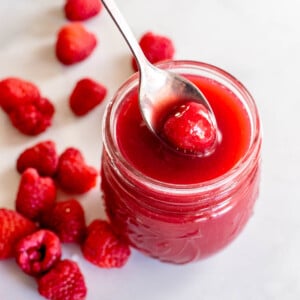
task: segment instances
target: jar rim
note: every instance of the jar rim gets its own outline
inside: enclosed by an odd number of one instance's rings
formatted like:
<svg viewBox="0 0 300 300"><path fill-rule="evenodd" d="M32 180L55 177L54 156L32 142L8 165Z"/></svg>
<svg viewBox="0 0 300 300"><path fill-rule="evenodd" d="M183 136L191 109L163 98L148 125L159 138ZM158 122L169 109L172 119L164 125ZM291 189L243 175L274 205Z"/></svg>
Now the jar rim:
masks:
<svg viewBox="0 0 300 300"><path fill-rule="evenodd" d="M199 183L187 184L167 183L155 179L148 176L136 169L126 160L118 149L117 143L113 137L110 130L105 129L111 127L111 118L112 112L116 109L115 105L125 92L127 93L137 86L139 77L137 72L132 75L119 87L115 94L106 107L103 120L102 128L104 148L106 149L112 163L118 162L122 165L122 169L126 170L125 180L131 178L132 182L140 182L140 179L143 178L143 185L153 190L158 190L162 193L177 195L189 195L201 192L207 192L227 185L233 183L236 178L245 172L252 159L257 157L260 151L261 145L261 127L258 109L252 96L244 85L232 75L226 71L220 68L210 64L202 62L190 60L168 60L155 64L159 67L171 71L175 71L184 68L187 70L189 75L191 71L205 71L212 75L218 82L230 84L232 90L234 87L235 92L239 94L238 98L246 100L249 112L249 117L252 117L251 136L248 147L244 154L235 164L235 165L223 174L214 178Z"/></svg>

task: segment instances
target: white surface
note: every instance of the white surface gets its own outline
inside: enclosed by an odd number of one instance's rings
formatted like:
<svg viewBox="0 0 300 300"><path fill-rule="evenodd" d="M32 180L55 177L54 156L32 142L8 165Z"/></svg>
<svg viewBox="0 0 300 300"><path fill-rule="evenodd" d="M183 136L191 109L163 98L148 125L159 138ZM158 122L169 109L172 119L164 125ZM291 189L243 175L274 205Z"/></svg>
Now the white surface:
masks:
<svg viewBox="0 0 300 300"><path fill-rule="evenodd" d="M241 235L224 251L204 261L184 266L164 264L142 255L134 251L129 263L121 270L107 270L99 269L84 261L77 247L73 246L64 247L64 256L78 260L88 286L88 300L161 300L261 300L300 300L300 194L299 190L300 144L299 133L300 87L300 35L299 0L243 0L187 0L183 1L165 0L116 0L138 36L148 30L171 36L176 46L176 58L199 60L214 64L229 71L246 85L256 99L260 111L264 129L262 182L260 196L256 206L254 215ZM100 127L104 104L85 118L76 118L69 111L67 98L77 80L87 75L107 85L109 89L109 98L117 88L131 73L129 51L105 11L98 17L86 22L86 26L98 35L100 43L93 55L83 63L70 67L64 67L56 61L53 50L57 30L66 22L62 12L63 0L42 1L28 0L1 0L0 5L0 77L17 76L33 81L39 86L43 94L54 102L57 110L53 126L45 133L34 138L23 136L11 127L5 114L0 111L0 206L13 207L19 176L15 170L15 159L24 148L47 138L55 139L60 152L68 146L75 146L82 150L89 163L98 167L100 163L101 143ZM0 262L0 300L43 299L37 294L35 281L20 272L13 260ZM85 207L88 221L104 214L99 193L96 189L81 198Z"/></svg>

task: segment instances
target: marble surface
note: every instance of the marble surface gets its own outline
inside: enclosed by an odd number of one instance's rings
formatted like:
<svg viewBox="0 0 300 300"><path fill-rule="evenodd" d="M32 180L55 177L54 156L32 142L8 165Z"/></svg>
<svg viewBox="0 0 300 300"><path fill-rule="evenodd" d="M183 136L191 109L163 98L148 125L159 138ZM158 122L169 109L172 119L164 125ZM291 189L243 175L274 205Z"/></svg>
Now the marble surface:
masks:
<svg viewBox="0 0 300 300"><path fill-rule="evenodd" d="M246 85L255 98L260 111L264 132L261 192L253 216L242 234L225 250L207 260L183 266L176 266L158 262L135 251L127 265L120 270L107 270L99 269L84 261L78 248L74 246L64 246L64 257L74 258L79 264L85 276L88 288L88 300L170 299L175 300L295 300L300 299L300 194L299 188L300 172L300 139L299 135L300 87L300 35L299 0L274 1L248 0L187 0L183 1L159 0L148 1L134 0L116 0L131 25L137 37L148 30L171 36L176 46L176 58L199 60L214 64L230 72ZM39 86L43 94L52 100L57 110L52 127L42 135L32 138L21 135L11 127L5 114L0 111L0 207L13 207L19 176L15 170L15 159L24 148L44 139L54 139L60 152L70 145L81 149L89 163L98 167L100 163L101 143L101 121L105 104L99 107L85 118L74 118L68 107L67 98L76 81L84 76L89 76L106 84L109 90L108 100L120 84L132 73L128 49L106 12L85 23L87 28L97 34L100 42L92 56L83 63L70 67L64 67L55 60L53 48L57 31L66 21L62 12L63 1L10 0L0 2L0 77L17 76L33 81ZM12 259L0 263L0 300L43 299L37 294L35 281L22 274ZM88 221L104 214L99 193L96 189L80 198L85 208Z"/></svg>

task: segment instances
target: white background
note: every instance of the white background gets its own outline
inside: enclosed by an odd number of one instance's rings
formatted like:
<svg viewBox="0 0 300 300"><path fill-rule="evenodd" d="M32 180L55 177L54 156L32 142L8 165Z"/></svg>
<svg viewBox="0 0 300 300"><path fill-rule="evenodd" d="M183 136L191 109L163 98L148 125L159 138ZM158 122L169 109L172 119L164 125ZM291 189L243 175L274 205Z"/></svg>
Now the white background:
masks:
<svg viewBox="0 0 300 300"><path fill-rule="evenodd" d="M260 196L256 205L254 214L243 233L225 250L207 260L183 266L175 266L159 262L134 251L127 265L122 270L102 270L84 261L77 246L64 246L64 256L77 260L85 276L88 289L88 300L170 300L293 300L300 299L300 146L299 128L300 98L300 0L209 0L175 0L116 0L138 38L148 29L171 37L176 45L176 58L199 60L214 64L230 72L244 83L256 99L260 112L264 130L262 183ZM0 79L10 76L17 76L34 82L40 87L42 94L52 100L57 110L52 127L45 133L36 137L27 137L20 134L10 125L7 116L0 110L0 206L13 208L19 177L15 169L15 160L21 151L39 141L49 139L56 141L59 153L69 146L81 148L88 163L98 168L100 164L101 144L101 122L105 103L83 119L74 117L68 107L68 96L77 80L87 75L107 85L109 92L106 102L111 97L118 87L131 73L129 50L105 11L97 17L85 23L88 29L98 35L99 45L91 57L82 63L71 67L64 67L55 59L53 47L58 29L66 22L62 10L63 0L42 1L32 0L0 0ZM0 263L0 300L42 299L36 291L36 282L20 272L13 259ZM99 190L95 190L80 198L85 208L88 221L104 215ZM66 199L67 195L60 194L60 199Z"/></svg>

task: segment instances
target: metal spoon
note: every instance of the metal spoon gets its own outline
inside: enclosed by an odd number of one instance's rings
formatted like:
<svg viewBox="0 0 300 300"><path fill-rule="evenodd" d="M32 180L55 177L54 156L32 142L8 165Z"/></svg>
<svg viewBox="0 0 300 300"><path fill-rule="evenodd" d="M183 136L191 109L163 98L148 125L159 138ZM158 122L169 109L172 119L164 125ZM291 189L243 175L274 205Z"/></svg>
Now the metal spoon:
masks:
<svg viewBox="0 0 300 300"><path fill-rule="evenodd" d="M202 104L207 109L209 120L217 132L217 125L215 117L208 101L199 89L192 83L186 79L174 73L158 68L151 64L145 56L128 24L117 6L114 0L102 0L103 4L126 41L133 55L136 59L139 71L139 104L143 119L148 127L158 138L162 140L161 136L159 133L159 120L158 116L160 111L164 108L171 107L177 103L179 99L185 101L193 101ZM194 153L198 156L205 156L210 154L215 149L207 149L207 151L200 153Z"/></svg>

